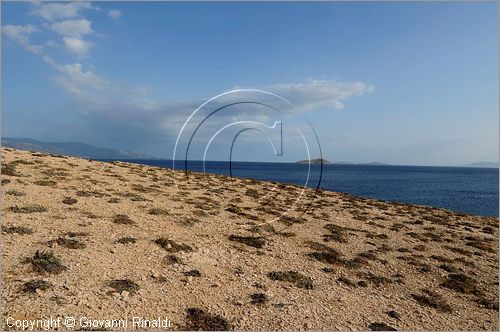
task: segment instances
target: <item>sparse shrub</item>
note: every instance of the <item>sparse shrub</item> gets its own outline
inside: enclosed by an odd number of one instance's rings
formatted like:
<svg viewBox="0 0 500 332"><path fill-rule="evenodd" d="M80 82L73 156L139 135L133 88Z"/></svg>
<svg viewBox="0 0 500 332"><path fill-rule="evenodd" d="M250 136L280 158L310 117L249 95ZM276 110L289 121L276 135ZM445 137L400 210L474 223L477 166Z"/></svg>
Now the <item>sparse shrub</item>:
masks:
<svg viewBox="0 0 500 332"><path fill-rule="evenodd" d="M474 248L491 253L494 253L498 251L498 248L494 248L490 243L487 243L486 239L482 239L474 237L468 237L467 240L468 240L465 244Z"/></svg>
<svg viewBox="0 0 500 332"><path fill-rule="evenodd" d="M201 210L196 210L192 213L195 215L199 217L207 217L209 215L208 212Z"/></svg>
<svg viewBox="0 0 500 332"><path fill-rule="evenodd" d="M244 213L241 209L240 207L234 205L230 205L227 209L226 207L226 211L239 215L243 215Z"/></svg>
<svg viewBox="0 0 500 332"><path fill-rule="evenodd" d="M308 256L325 263L337 265L344 265L345 261L341 258L339 253L338 253L334 251L330 252L313 252L308 254Z"/></svg>
<svg viewBox="0 0 500 332"><path fill-rule="evenodd" d="M364 288L368 286L367 282L363 280L359 280L361 281L358 281L357 285L360 287L363 287Z"/></svg>
<svg viewBox="0 0 500 332"><path fill-rule="evenodd" d="M58 274L68 269L61 263L60 259L55 256L52 252L36 251L33 257L26 259L26 262L31 264L34 270L39 273L47 273Z"/></svg>
<svg viewBox="0 0 500 332"><path fill-rule="evenodd" d="M465 275L461 274L449 274L445 282L441 284L441 286L454 290L454 291L466 294L471 294L478 295L482 292L477 288L476 283L473 279Z"/></svg>
<svg viewBox="0 0 500 332"><path fill-rule="evenodd" d="M482 297L480 297L475 300L480 306L481 306L487 309L491 309L494 310L499 311L499 306L498 299L489 299Z"/></svg>
<svg viewBox="0 0 500 332"><path fill-rule="evenodd" d="M430 258L435 260L439 262L446 263L450 263L454 261L450 259L439 255L431 255Z"/></svg>
<svg viewBox="0 0 500 332"><path fill-rule="evenodd" d="M451 312L452 310L451 306L449 305L437 294L428 290L424 290L424 294L413 294L411 295L420 305L430 307L443 312Z"/></svg>
<svg viewBox="0 0 500 332"><path fill-rule="evenodd" d="M268 301L268 296L264 293L255 293L250 295L251 303L254 304L260 305L263 304Z"/></svg>
<svg viewBox="0 0 500 332"><path fill-rule="evenodd" d="M8 195L20 197L20 196L24 196L27 195L23 192L17 190L11 189L9 190L7 190L6 193Z"/></svg>
<svg viewBox="0 0 500 332"><path fill-rule="evenodd" d="M190 218L186 218L179 221L177 222L180 224L185 226L189 226L189 227L194 225L195 224L200 222L200 220L196 218L192 217Z"/></svg>
<svg viewBox="0 0 500 332"><path fill-rule="evenodd" d="M370 272L366 272L362 274L366 281L370 282L376 286L378 286L392 283L393 281L390 279L383 276L376 275Z"/></svg>
<svg viewBox="0 0 500 332"><path fill-rule="evenodd" d="M262 248L265 244L265 239L262 237L241 236L237 235L230 235L229 238L230 241L243 243L243 244L256 248Z"/></svg>
<svg viewBox="0 0 500 332"><path fill-rule="evenodd" d="M116 224L132 225L135 224L135 221L131 220L127 215L120 214L113 216L113 222Z"/></svg>
<svg viewBox="0 0 500 332"><path fill-rule="evenodd" d="M201 277L201 272L198 270L194 269L194 270L187 271L183 273L186 276L197 277Z"/></svg>
<svg viewBox="0 0 500 332"><path fill-rule="evenodd" d="M73 237L85 237L89 235L89 233L85 232L75 232L69 231L71 232L66 232L65 235L72 238Z"/></svg>
<svg viewBox="0 0 500 332"><path fill-rule="evenodd" d="M296 235L296 233L292 232L275 232L275 234L283 237L288 238L295 237Z"/></svg>
<svg viewBox="0 0 500 332"><path fill-rule="evenodd" d="M209 314L203 310L198 308L187 308L186 311L186 327L182 330L195 331L193 330L214 331L224 331L231 330L232 328L228 321L224 318L222 316Z"/></svg>
<svg viewBox="0 0 500 332"><path fill-rule="evenodd" d="M371 233L367 233L366 236L368 238L374 239L387 240L388 238L389 237L385 234L379 234Z"/></svg>
<svg viewBox="0 0 500 332"><path fill-rule="evenodd" d="M63 247L70 249L82 249L86 248L86 244L74 239L68 239L61 237L60 238L53 240L49 241L48 244L51 245L55 243Z"/></svg>
<svg viewBox="0 0 500 332"><path fill-rule="evenodd" d="M259 199L260 197L260 196L257 190L250 188L246 190L245 195L255 199Z"/></svg>
<svg viewBox="0 0 500 332"><path fill-rule="evenodd" d="M426 251L426 249L427 249L425 245L418 245L413 248L413 249L417 251Z"/></svg>
<svg viewBox="0 0 500 332"><path fill-rule="evenodd" d="M72 205L76 203L77 203L77 199L76 199L69 197L65 197L62 201L62 203L70 205Z"/></svg>
<svg viewBox="0 0 500 332"><path fill-rule="evenodd" d="M170 214L169 211L161 208L153 208L148 211L148 213L151 215L168 215Z"/></svg>
<svg viewBox="0 0 500 332"><path fill-rule="evenodd" d="M490 234L494 234L495 231L494 228L493 228L489 226L486 226L482 228L482 231L485 233Z"/></svg>
<svg viewBox="0 0 500 332"><path fill-rule="evenodd" d="M137 284L131 280L127 279L116 279L111 281L110 281L108 285L115 290L120 293L124 291L126 291L132 294L132 293L136 293L140 288L138 284Z"/></svg>
<svg viewBox="0 0 500 332"><path fill-rule="evenodd" d="M124 244L132 243L136 243L136 239L132 237L123 237L119 239L115 242L117 243Z"/></svg>
<svg viewBox="0 0 500 332"><path fill-rule="evenodd" d="M56 181L50 180L38 180L33 183L40 186L54 186L56 185Z"/></svg>
<svg viewBox="0 0 500 332"><path fill-rule="evenodd" d="M145 193L150 193L156 191L156 190L142 185L140 184L133 184L132 187L132 189L138 192Z"/></svg>
<svg viewBox="0 0 500 332"><path fill-rule="evenodd" d="M352 287L355 287L356 285L355 283L345 276L340 276L337 280L340 282Z"/></svg>
<svg viewBox="0 0 500 332"><path fill-rule="evenodd" d="M76 192L76 195L82 197L92 197L101 198L105 196L110 196L106 194L98 191L90 191L80 190Z"/></svg>
<svg viewBox="0 0 500 332"><path fill-rule="evenodd" d="M14 233L22 235L32 234L33 232L31 228L23 226L7 226L9 227L2 226L2 231L8 234L14 234Z"/></svg>
<svg viewBox="0 0 500 332"><path fill-rule="evenodd" d="M371 250L369 251L363 252L358 255L358 257L359 257L370 260L377 260L379 259L377 255Z"/></svg>
<svg viewBox="0 0 500 332"><path fill-rule="evenodd" d="M465 256L470 257L472 256L472 252L469 251L458 247L445 246L443 247L451 251Z"/></svg>
<svg viewBox="0 0 500 332"><path fill-rule="evenodd" d="M346 234L343 227L333 224L328 224L323 227L330 232L330 233L323 236L324 240L326 241L333 240L340 243L346 243L348 242Z"/></svg>
<svg viewBox="0 0 500 332"><path fill-rule="evenodd" d="M52 287L53 285L49 282L45 281L41 279L36 279L38 280L31 280L23 284L22 289L21 287L22 292L27 293L36 293L37 290L46 290Z"/></svg>
<svg viewBox="0 0 500 332"><path fill-rule="evenodd" d="M296 217L283 214L279 217L279 221L284 223L285 225L290 226L294 224L301 223L303 222L303 219Z"/></svg>
<svg viewBox="0 0 500 332"><path fill-rule="evenodd" d="M387 315L392 318L397 319L399 320L401 316L400 315L399 313L393 310L391 310L387 312Z"/></svg>
<svg viewBox="0 0 500 332"><path fill-rule="evenodd" d="M167 255L164 259L164 261L165 263L170 265L177 264L183 264L183 262L181 258L175 255Z"/></svg>
<svg viewBox="0 0 500 332"><path fill-rule="evenodd" d="M453 273L457 272L458 270L455 266L448 264L445 263L438 266L438 267L443 270L448 272Z"/></svg>
<svg viewBox="0 0 500 332"><path fill-rule="evenodd" d="M14 213L37 213L46 212L47 210L46 208L40 205L36 204L32 204L21 207L17 206L18 205L10 207L9 210Z"/></svg>
<svg viewBox="0 0 500 332"><path fill-rule="evenodd" d="M396 329L382 322L373 322L375 323L370 323L368 327L371 331L397 331Z"/></svg>
<svg viewBox="0 0 500 332"><path fill-rule="evenodd" d="M154 241L155 243L167 251L173 253L181 251L192 251L192 247L188 245L183 244L179 244L175 242L174 241L164 237L160 237Z"/></svg>
<svg viewBox="0 0 500 332"><path fill-rule="evenodd" d="M21 176L21 174L16 171L16 169L15 164L11 163L12 164L5 164L1 166L1 175L14 176Z"/></svg>
<svg viewBox="0 0 500 332"><path fill-rule="evenodd" d="M100 217L97 215L92 212L88 211L82 211L81 214L87 218L92 219L97 219Z"/></svg>
<svg viewBox="0 0 500 332"><path fill-rule="evenodd" d="M297 287L307 289L313 289L313 283L311 278L303 275L301 273L294 271L275 271L268 273L268 277L272 280L279 281L283 281L290 282L296 285Z"/></svg>

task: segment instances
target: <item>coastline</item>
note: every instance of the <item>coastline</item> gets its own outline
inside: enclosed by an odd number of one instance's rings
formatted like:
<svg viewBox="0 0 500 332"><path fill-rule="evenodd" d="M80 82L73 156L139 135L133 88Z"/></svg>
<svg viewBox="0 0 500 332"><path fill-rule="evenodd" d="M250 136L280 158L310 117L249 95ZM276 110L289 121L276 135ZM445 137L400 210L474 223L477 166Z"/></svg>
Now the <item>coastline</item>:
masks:
<svg viewBox="0 0 500 332"><path fill-rule="evenodd" d="M120 162L110 163L2 148L3 274L4 318L59 315L91 316L96 318L137 316L155 320L160 312L171 320L173 329L193 329L199 316L219 324L208 328L227 327L246 330L277 329L299 330L371 329L381 324L398 329L467 330L496 330L498 326L498 218L474 216L445 210L402 203L392 203L321 190L313 197L314 191L306 190L305 197L312 208L303 213L303 206L294 207L284 220L267 223L292 205L299 187L281 184L273 191L274 184L263 181L192 173L188 182L173 183L173 171L164 168ZM37 270L33 260L37 250L53 253L65 268L57 273ZM26 283L40 279L52 285L45 289L25 290ZM113 280L130 280L128 291L117 291ZM262 206L262 196L275 195Z"/></svg>

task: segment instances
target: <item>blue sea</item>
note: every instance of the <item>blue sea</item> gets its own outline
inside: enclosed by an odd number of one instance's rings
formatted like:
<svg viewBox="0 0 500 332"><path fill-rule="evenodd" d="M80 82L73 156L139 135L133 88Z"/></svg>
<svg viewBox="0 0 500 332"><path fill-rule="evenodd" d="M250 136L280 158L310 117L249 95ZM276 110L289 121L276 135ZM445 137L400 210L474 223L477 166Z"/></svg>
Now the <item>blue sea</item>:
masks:
<svg viewBox="0 0 500 332"><path fill-rule="evenodd" d="M331 164L323 166L320 185L322 189L346 193L356 196L444 208L454 211L478 215L499 217L499 172L497 168L432 167L426 166L353 165L343 165ZM232 162L232 176L304 185L308 172L308 165L284 163ZM229 175L229 162L207 162L206 166L206 172ZM133 160L132 162L156 166L172 168L172 161L152 160ZM313 164L308 185L315 188L319 180L320 167ZM202 162L189 162L187 166L190 170L203 172ZM176 167L185 167L183 163L176 163Z"/></svg>

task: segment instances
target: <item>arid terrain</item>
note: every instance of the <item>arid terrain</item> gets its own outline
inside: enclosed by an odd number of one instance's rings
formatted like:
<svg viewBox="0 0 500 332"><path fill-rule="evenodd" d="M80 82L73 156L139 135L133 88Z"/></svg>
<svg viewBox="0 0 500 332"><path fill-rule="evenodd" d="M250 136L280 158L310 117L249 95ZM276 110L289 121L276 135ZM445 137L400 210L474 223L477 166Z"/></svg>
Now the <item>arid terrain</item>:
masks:
<svg viewBox="0 0 500 332"><path fill-rule="evenodd" d="M168 316L175 330L216 329L266 330L498 330L498 219L461 214L442 209L357 198L341 193L307 190L297 205L292 205L302 191L297 187L215 175L191 174L186 178L183 172L122 162L108 163L2 148L2 230L3 328L7 329L6 318L23 319L72 316L76 318L111 319L139 316L149 319ZM274 221L289 208L288 214Z"/></svg>

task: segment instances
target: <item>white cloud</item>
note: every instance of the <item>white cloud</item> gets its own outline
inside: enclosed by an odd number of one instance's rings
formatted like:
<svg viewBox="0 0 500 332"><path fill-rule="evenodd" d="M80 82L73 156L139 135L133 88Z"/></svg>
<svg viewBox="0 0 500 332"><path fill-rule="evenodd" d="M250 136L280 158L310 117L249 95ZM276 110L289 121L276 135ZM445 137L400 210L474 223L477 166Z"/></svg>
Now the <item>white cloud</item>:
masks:
<svg viewBox="0 0 500 332"><path fill-rule="evenodd" d="M48 47L55 48L59 46L59 45L56 41L52 40L48 40L43 44Z"/></svg>
<svg viewBox="0 0 500 332"><path fill-rule="evenodd" d="M120 10L113 9L109 10L108 15L108 16L115 20L117 20L121 17L122 13Z"/></svg>
<svg viewBox="0 0 500 332"><path fill-rule="evenodd" d="M39 54L43 51L43 46L30 43L30 37L32 34L40 31L38 28L29 24L25 26L17 25L7 25L2 27L2 32L11 40L20 44L25 47L28 51Z"/></svg>
<svg viewBox="0 0 500 332"><path fill-rule="evenodd" d="M63 40L65 47L72 53L80 57L86 56L88 53L90 49L93 44L92 43L79 38L73 37L64 37Z"/></svg>
<svg viewBox="0 0 500 332"><path fill-rule="evenodd" d="M345 100L355 96L359 96L374 90L374 87L363 82L356 82L346 83L335 81L311 79L303 83L289 84L276 84L264 87L263 89L274 93L280 96L291 101L296 106L303 111L310 111L320 108L343 109Z"/></svg>
<svg viewBox="0 0 500 332"><path fill-rule="evenodd" d="M67 20L60 22L55 23L50 26L51 30L56 32L63 36L70 37L80 37L84 36L93 32L91 25L91 21L84 19L79 19L77 20Z"/></svg>
<svg viewBox="0 0 500 332"><path fill-rule="evenodd" d="M90 97L94 92L102 90L109 86L110 82L89 70L85 71L80 63L65 65L57 65L51 58L47 58L46 62L54 66L61 75L55 77L55 81L70 94L78 98L85 98Z"/></svg>
<svg viewBox="0 0 500 332"><path fill-rule="evenodd" d="M21 44L29 43L29 36L34 33L39 31L39 29L32 25L29 24L25 26L15 25L7 25L2 28L3 31L7 37Z"/></svg>
<svg viewBox="0 0 500 332"><path fill-rule="evenodd" d="M157 103L145 98L145 87L140 87L136 89L131 89L118 82L110 80L102 76L91 70L85 70L82 64L78 63L64 65L56 63L50 56L44 56L44 61L57 70L58 74L54 80L64 91L72 96L74 100L78 102L90 111L101 112L117 112L123 114L124 110L143 111L157 109ZM116 105L122 105L117 108Z"/></svg>
<svg viewBox="0 0 500 332"><path fill-rule="evenodd" d="M34 6L29 13L29 14L41 17L49 21L53 21L58 19L69 18L77 17L81 15L81 11L85 9L89 9L93 7L87 2L81 2L73 1L75 2L63 3L39 3Z"/></svg>

